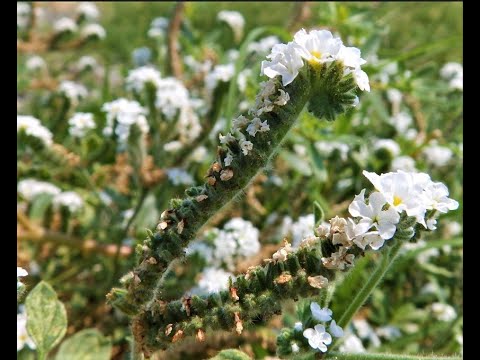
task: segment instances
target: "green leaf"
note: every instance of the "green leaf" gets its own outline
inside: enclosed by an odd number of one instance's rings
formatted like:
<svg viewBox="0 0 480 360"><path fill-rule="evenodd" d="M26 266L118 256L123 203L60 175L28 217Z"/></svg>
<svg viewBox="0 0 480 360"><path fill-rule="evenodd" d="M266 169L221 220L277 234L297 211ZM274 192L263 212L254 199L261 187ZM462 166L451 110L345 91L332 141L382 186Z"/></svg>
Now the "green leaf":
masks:
<svg viewBox="0 0 480 360"><path fill-rule="evenodd" d="M68 339L63 342L56 356L56 360L62 360L66 359L71 360L109 360L111 356L112 346L110 338L105 337L96 329L85 329L68 338Z"/></svg>
<svg viewBox="0 0 480 360"><path fill-rule="evenodd" d="M322 207L318 201L314 201L313 206L313 210L315 221L315 226L317 226L321 224L324 220L325 216L325 212Z"/></svg>
<svg viewBox="0 0 480 360"><path fill-rule="evenodd" d="M67 317L64 305L57 299L57 295L53 289L48 283L41 281L28 295L25 303L28 316L27 325L27 330L31 338L36 344L40 359L45 358L46 354L58 344L65 335L67 328Z"/></svg>
<svg viewBox="0 0 480 360"><path fill-rule="evenodd" d="M35 198L32 202L29 213L29 217L33 220L37 219L41 220L52 201L53 197L51 194L41 194L36 197Z"/></svg>
<svg viewBox="0 0 480 360"><path fill-rule="evenodd" d="M223 350L216 355L216 356L211 358L210 360L251 360L251 358L246 354L238 350L234 349L226 349L228 350Z"/></svg>

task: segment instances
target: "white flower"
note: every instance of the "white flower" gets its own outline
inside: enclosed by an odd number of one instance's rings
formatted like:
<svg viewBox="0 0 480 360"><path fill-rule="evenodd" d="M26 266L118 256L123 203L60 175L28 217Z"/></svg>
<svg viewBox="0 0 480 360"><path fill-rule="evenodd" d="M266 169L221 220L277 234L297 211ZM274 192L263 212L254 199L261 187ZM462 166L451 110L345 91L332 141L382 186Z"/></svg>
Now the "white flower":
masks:
<svg viewBox="0 0 480 360"><path fill-rule="evenodd" d="M437 167L441 167L447 165L453 155L453 153L449 148L433 144L424 148L422 152L425 157L427 162L432 165Z"/></svg>
<svg viewBox="0 0 480 360"><path fill-rule="evenodd" d="M290 99L290 95L283 90L281 89L279 89L280 94L277 99L274 103L277 105L282 106L286 105L287 103Z"/></svg>
<svg viewBox="0 0 480 360"><path fill-rule="evenodd" d="M445 223L445 232L447 235L447 237L454 237L458 235L462 232L462 226L459 222L455 221L450 221Z"/></svg>
<svg viewBox="0 0 480 360"><path fill-rule="evenodd" d="M213 70L209 73L207 75L204 80L206 89L210 92L213 92L219 82L228 82L234 76L235 72L235 67L233 63L231 63L224 65L219 65L215 66Z"/></svg>
<svg viewBox="0 0 480 360"><path fill-rule="evenodd" d="M329 330L332 336L339 338L339 337L343 337L344 333L343 329L339 326L337 325L335 320L332 320L329 327Z"/></svg>
<svg viewBox="0 0 480 360"><path fill-rule="evenodd" d="M349 353L362 353L366 351L366 350L363 345L361 340L358 337L351 333L345 335L343 342L338 349L342 352Z"/></svg>
<svg viewBox="0 0 480 360"><path fill-rule="evenodd" d="M289 42L288 44L278 44L274 45L271 52L267 57L270 61L262 61L261 68L261 73L271 78L273 78L279 74L282 78L282 82L284 86L288 85L295 79L299 72L299 70L304 64L301 56L300 55L301 47L297 44L293 42Z"/></svg>
<svg viewBox="0 0 480 360"><path fill-rule="evenodd" d="M364 198L365 190L364 188L360 194L355 196L354 200L348 208L350 213L353 217L360 217L362 218L357 226L365 229L365 232L374 226L376 227L380 236L385 240L392 238L396 230L396 225L399 221L400 217L397 211L391 207L387 210L382 210L383 206L387 203L387 200L383 194L379 192L374 192L369 195L369 204L367 205Z"/></svg>
<svg viewBox="0 0 480 360"><path fill-rule="evenodd" d="M69 132L71 136L79 138L84 137L88 130L94 129L96 126L92 113L75 113L69 120L68 122L70 126L69 128Z"/></svg>
<svg viewBox="0 0 480 360"><path fill-rule="evenodd" d="M81 2L77 8L76 11L78 14L83 15L86 19L91 20L95 20L98 18L99 14L98 8L96 6L93 2Z"/></svg>
<svg viewBox="0 0 480 360"><path fill-rule="evenodd" d="M52 199L52 204L55 209L58 209L63 206L67 208L72 213L77 211L83 207L83 199L76 193L72 191L67 191L54 196L53 201Z"/></svg>
<svg viewBox="0 0 480 360"><path fill-rule="evenodd" d="M191 153L190 158L192 161L201 163L202 162L207 158L208 154L208 152L205 146L199 146Z"/></svg>
<svg viewBox="0 0 480 360"><path fill-rule="evenodd" d="M21 312L17 314L17 351L18 351L22 350L25 346L26 345L32 350L36 349L36 346L32 339L29 337L26 326L27 322L27 315L25 311L24 312L24 308L22 305L22 311Z"/></svg>
<svg viewBox="0 0 480 360"><path fill-rule="evenodd" d="M203 294L215 293L224 290L228 289L228 282L230 277L234 279L235 277L232 273L224 271L223 269L219 269L211 267L206 267L200 275L200 279L198 283L198 287L192 289L192 293Z"/></svg>
<svg viewBox="0 0 480 360"><path fill-rule="evenodd" d="M84 26L81 30L81 35L83 38L94 37L101 39L105 38L106 34L105 30L101 25L92 23L93 24L88 24Z"/></svg>
<svg viewBox="0 0 480 360"><path fill-rule="evenodd" d="M458 208L459 203L455 200L448 198L449 193L448 189L444 184L439 182L435 183L432 182L427 185L424 190L423 194L424 198L424 202L426 206L427 210L433 209L438 211L442 213L446 213L450 210L454 210Z"/></svg>
<svg viewBox="0 0 480 360"><path fill-rule="evenodd" d="M332 61L337 57L343 61L347 67L355 61L352 57L349 49L351 48L342 47L342 41L338 37L334 38L330 31L326 30L313 30L308 33L303 29L300 29L294 36L294 42L302 47L299 50L302 57L308 61L313 62L325 62Z"/></svg>
<svg viewBox="0 0 480 360"><path fill-rule="evenodd" d="M409 173L400 171L379 175L364 170L363 173L379 192L383 194L390 206L400 213L405 210L408 216L415 216L420 224L426 226L424 218L426 210L426 206L422 201L421 195L425 185L431 181L429 175L422 173Z"/></svg>
<svg viewBox="0 0 480 360"><path fill-rule="evenodd" d="M41 194L49 194L54 196L60 193L61 191L59 188L52 184L46 182L38 181L34 179L25 179L20 181L19 182L17 188L18 192L22 195L22 197L29 201L33 200L37 196Z"/></svg>
<svg viewBox="0 0 480 360"><path fill-rule="evenodd" d="M78 69L81 71L82 71L88 68L94 69L97 65L97 61L91 56L83 56L78 60L77 65Z"/></svg>
<svg viewBox="0 0 480 360"><path fill-rule="evenodd" d="M295 353L299 352L300 348L299 348L298 344L294 343L291 345L291 349L293 353Z"/></svg>
<svg viewBox="0 0 480 360"><path fill-rule="evenodd" d="M295 322L294 326L294 330L298 331L302 331L303 329L303 324L300 322Z"/></svg>
<svg viewBox="0 0 480 360"><path fill-rule="evenodd" d="M398 108L402 100L403 96L401 92L397 89L393 88L389 89L388 89L386 94L387 96L387 98L393 106Z"/></svg>
<svg viewBox="0 0 480 360"><path fill-rule="evenodd" d="M319 321L330 321L332 318L332 310L326 307L325 308L321 308L319 304L313 301L310 305L310 309L312 313L313 318Z"/></svg>
<svg viewBox="0 0 480 360"><path fill-rule="evenodd" d="M447 304L436 302L431 305L431 309L433 313L433 314L438 320L447 322L451 321L455 319L457 315L455 309L451 306Z"/></svg>
<svg viewBox="0 0 480 360"><path fill-rule="evenodd" d="M171 169L167 169L167 174L168 178L172 183L172 184L176 186L181 185L192 185L194 182L193 177L183 169L179 168L169 168Z"/></svg>
<svg viewBox="0 0 480 360"><path fill-rule="evenodd" d="M323 352L327 352L327 345L331 344L332 338L330 334L326 332L324 325L317 324L313 329L311 328L306 329L303 333L303 336L308 339L309 345L314 349L318 349Z"/></svg>
<svg viewBox="0 0 480 360"><path fill-rule="evenodd" d="M41 124L40 120L28 115L17 115L17 133L23 131L28 135L35 137L41 140L46 146L50 146L53 142L52 140L53 136L49 129L48 129Z"/></svg>
<svg viewBox="0 0 480 360"><path fill-rule="evenodd" d="M389 118L388 122L395 127L396 131L400 134L404 134L407 130L411 124L413 120L411 116L408 113L404 112L400 112L395 115L390 118Z"/></svg>
<svg viewBox="0 0 480 360"><path fill-rule="evenodd" d="M271 50L274 45L279 43L280 41L278 37L272 35L261 39L257 42L251 42L248 46L247 48L248 52L256 52L261 54L263 53L267 53Z"/></svg>
<svg viewBox="0 0 480 360"><path fill-rule="evenodd" d="M46 63L42 57L36 55L31 57L26 61L26 66L29 71L34 71L44 69L46 68Z"/></svg>
<svg viewBox="0 0 480 360"><path fill-rule="evenodd" d="M370 92L370 88L368 75L362 70L358 69L353 72L353 76L360 90Z"/></svg>
<svg viewBox="0 0 480 360"><path fill-rule="evenodd" d="M238 87L241 92L245 92L247 85L248 77L251 75L252 71L252 70L247 68L238 73L237 79L237 83Z"/></svg>
<svg viewBox="0 0 480 360"><path fill-rule="evenodd" d="M54 26L54 30L59 33L67 32L76 32L77 30L77 26L74 20L71 19L66 17L63 17L56 21L53 26Z"/></svg>
<svg viewBox="0 0 480 360"><path fill-rule="evenodd" d="M251 141L241 140L240 141L240 146L244 155L248 155L248 154L253 148L253 143L249 142Z"/></svg>
<svg viewBox="0 0 480 360"><path fill-rule="evenodd" d="M236 241L237 243L237 248L236 253L240 256L246 257L254 255L260 250L259 234L259 230L249 221L243 220L242 218L236 217L228 221L224 226L223 230L231 233ZM216 247L221 246L221 243L219 242Z"/></svg>
<svg viewBox="0 0 480 360"><path fill-rule="evenodd" d="M88 95L88 93L87 89L83 85L70 81L65 80L60 83L58 90L61 93L66 97L73 103L71 104L77 105L80 100L84 98Z"/></svg>
<svg viewBox="0 0 480 360"><path fill-rule="evenodd" d="M463 67L460 63L449 62L444 65L440 71L440 74L444 79L449 80L449 86L454 89L463 90Z"/></svg>
<svg viewBox="0 0 480 360"><path fill-rule="evenodd" d="M388 325L386 326L380 327L376 329L376 331L377 335L385 338L391 340L401 337L401 332L399 328L394 326Z"/></svg>
<svg viewBox="0 0 480 360"><path fill-rule="evenodd" d="M400 148L398 144L398 143L391 139L377 139L376 141L375 139L373 146L374 150L385 149L394 157L400 154Z"/></svg>
<svg viewBox="0 0 480 360"><path fill-rule="evenodd" d="M127 90L133 90L139 93L145 88L146 84L152 84L156 89L161 80L160 72L152 67L148 66L143 66L135 69L130 70L126 79L126 86Z"/></svg>
<svg viewBox="0 0 480 360"><path fill-rule="evenodd" d="M414 172L418 171L415 166L415 160L412 158L408 156L400 156L393 159L391 165L391 170L395 171L396 170L401 170L407 172Z"/></svg>
<svg viewBox="0 0 480 360"><path fill-rule="evenodd" d="M251 121L246 130L251 136L255 137L256 133L259 132L266 132L270 130L270 128L266 120L262 122L260 119L256 117Z"/></svg>
<svg viewBox="0 0 480 360"><path fill-rule="evenodd" d="M188 91L182 83L173 77L160 79L157 84L156 102L155 105L165 116L168 120L172 120L175 116L182 108L191 106L190 104Z"/></svg>
<svg viewBox="0 0 480 360"><path fill-rule="evenodd" d="M243 34L244 24L245 26L245 20L241 13L236 11L232 11L222 10L217 15L217 19L225 22L230 26L234 33L235 40L238 41L240 40Z"/></svg>
<svg viewBox="0 0 480 360"><path fill-rule="evenodd" d="M301 216L294 222L289 225L289 231L291 235L292 242L292 246L295 247L299 245L303 239L314 235L314 231L313 231L315 224L314 214L309 214ZM281 235L286 236L286 233Z"/></svg>

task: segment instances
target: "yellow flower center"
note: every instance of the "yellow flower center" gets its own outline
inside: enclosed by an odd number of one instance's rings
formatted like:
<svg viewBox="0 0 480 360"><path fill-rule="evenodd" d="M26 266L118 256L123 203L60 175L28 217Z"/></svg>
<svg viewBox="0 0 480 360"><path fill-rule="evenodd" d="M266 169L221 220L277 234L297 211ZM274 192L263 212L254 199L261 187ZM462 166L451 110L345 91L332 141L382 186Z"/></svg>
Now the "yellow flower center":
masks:
<svg viewBox="0 0 480 360"><path fill-rule="evenodd" d="M396 196L394 196L393 203L394 206L397 206L401 204L402 203L402 199L400 197Z"/></svg>
<svg viewBox="0 0 480 360"><path fill-rule="evenodd" d="M314 58L309 60L310 63L316 63L320 62L320 59L322 55L321 54L319 51L311 51L311 56L312 54Z"/></svg>

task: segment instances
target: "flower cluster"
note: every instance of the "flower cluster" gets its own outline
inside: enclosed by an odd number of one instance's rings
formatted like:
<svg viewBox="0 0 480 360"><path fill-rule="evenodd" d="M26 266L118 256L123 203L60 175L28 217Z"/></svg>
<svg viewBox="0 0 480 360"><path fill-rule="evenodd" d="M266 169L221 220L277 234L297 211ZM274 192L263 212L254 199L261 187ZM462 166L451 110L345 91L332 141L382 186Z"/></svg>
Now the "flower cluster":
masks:
<svg viewBox="0 0 480 360"><path fill-rule="evenodd" d="M200 295L204 295L212 293L216 293L220 291L228 289L229 278L235 279L235 276L231 273L224 270L220 268L212 267L207 267L200 273L199 278L198 285L190 290L189 293L194 294Z"/></svg>
<svg viewBox="0 0 480 360"><path fill-rule="evenodd" d="M190 253L198 253L207 260L209 264L218 267L224 266L229 270L233 271L235 268L235 262L240 259L250 257L258 253L260 249L259 235L259 231L252 223L241 218L232 218L224 225L222 229L215 228L208 231L204 236L204 241L192 243L187 250Z"/></svg>
<svg viewBox="0 0 480 360"><path fill-rule="evenodd" d="M366 171L362 172L374 186L376 190L370 194L367 201L364 188L354 199L348 209L352 218L347 219L336 217L330 220L330 224L320 225L316 230L319 237L323 239L329 239L333 245L339 245L338 250L329 257L322 258L323 265L328 268L342 270L353 265L354 255L347 251L355 245L364 251L368 246L374 250L380 249L384 243L395 236L402 212L405 212L407 216L415 218L416 222L429 230L436 229L435 213L445 213L458 207L458 202L449 198L447 186L439 182L433 182L426 173L411 173L400 171L379 175Z"/></svg>
<svg viewBox="0 0 480 360"><path fill-rule="evenodd" d="M36 180L34 179L24 179L19 181L17 187L17 191L22 197L28 201L31 201L41 194L48 194L54 196L60 194L61 190L56 186L50 183Z"/></svg>
<svg viewBox="0 0 480 360"><path fill-rule="evenodd" d="M30 15L31 9L30 5L26 2L17 2L17 28L22 29L26 28L29 24L30 20Z"/></svg>
<svg viewBox="0 0 480 360"><path fill-rule="evenodd" d="M54 196L52 203L54 209L59 209L62 207L66 208L72 213L76 212L83 207L83 199L76 193L72 191L67 191L61 193Z"/></svg>
<svg viewBox="0 0 480 360"><path fill-rule="evenodd" d="M24 269L20 267L17 267L17 290L23 286L23 284L19 279L20 277L24 277L28 275L28 272Z"/></svg>
<svg viewBox="0 0 480 360"><path fill-rule="evenodd" d="M81 33L82 38L86 39L89 38L96 38L101 39L105 38L106 34L106 32L104 28L100 25L95 23L91 23L93 24L88 24L82 28Z"/></svg>
<svg viewBox="0 0 480 360"><path fill-rule="evenodd" d="M431 141L427 147L423 148L422 153L425 158L426 162L431 165L437 167L442 167L448 164L452 157L453 153L449 148L442 146L436 144L438 143Z"/></svg>
<svg viewBox="0 0 480 360"><path fill-rule="evenodd" d="M449 62L444 65L440 71L441 77L449 81L449 86L453 89L457 89L463 91L463 67L460 63Z"/></svg>
<svg viewBox="0 0 480 360"><path fill-rule="evenodd" d="M19 307L20 311L17 315L17 351L19 351L27 345L32 350L36 349L36 346L32 339L29 337L26 326L27 324L27 315L23 305Z"/></svg>
<svg viewBox="0 0 480 360"><path fill-rule="evenodd" d="M50 146L53 142L52 140L53 136L49 129L48 129L41 124L40 120L31 116L27 115L17 115L17 133L23 132L27 135L35 137L41 140L46 146Z"/></svg>
<svg viewBox="0 0 480 360"><path fill-rule="evenodd" d="M261 72L271 78L281 75L284 87L289 84L297 77L300 69L304 66L304 61L315 64L329 63L335 61L343 62L344 67L344 76L352 73L355 80L360 90L366 91L370 91L368 76L360 67L367 62L360 57L360 50L354 47L345 47L339 37L334 38L330 31L324 30L313 30L308 33L303 29L295 34L293 41L286 44L278 44L273 47L271 53L266 57L271 61L262 61Z"/></svg>
<svg viewBox="0 0 480 360"><path fill-rule="evenodd" d="M53 25L55 32L60 33L65 33L69 32L73 33L77 31L78 29L77 25L73 19L67 17L63 17L55 21L54 25Z"/></svg>
<svg viewBox="0 0 480 360"><path fill-rule="evenodd" d="M130 70L126 79L126 84L127 90L133 90L138 93L142 92L147 84L151 84L156 88L158 88L158 84L161 82L161 78L160 74L157 70L152 67L148 66L143 66L135 69Z"/></svg>
<svg viewBox="0 0 480 360"><path fill-rule="evenodd" d="M92 113L75 113L68 121L69 125L70 125L69 129L69 133L72 137L83 138L89 130L96 128L96 125Z"/></svg>
<svg viewBox="0 0 480 360"><path fill-rule="evenodd" d="M101 107L103 111L107 112L107 122L106 126L103 130L103 134L107 136L112 135L115 122L116 120L115 133L119 140L119 145L122 149L125 146L130 134L130 129L133 124L136 124L142 133L145 134L150 130L145 116L146 110L137 102L128 100L124 98L121 98L105 104Z"/></svg>
<svg viewBox="0 0 480 360"><path fill-rule="evenodd" d="M313 301L310 305L311 314L313 319L322 323L317 324L312 328L308 328L303 331L303 336L307 339L309 344L312 348L323 352L327 352L327 345L330 345L332 341L332 336L339 338L343 336L343 329L336 324L335 320L332 320L332 311L326 307L322 309L319 304ZM329 328L329 332L327 332L325 327L327 322L331 321ZM297 330L301 329L301 323L294 328Z"/></svg>
<svg viewBox="0 0 480 360"><path fill-rule="evenodd" d="M88 20L97 20L99 16L99 11L95 4L91 2L81 2L76 9L76 13L81 16L85 17Z"/></svg>
<svg viewBox="0 0 480 360"><path fill-rule="evenodd" d="M79 101L87 96L88 92L86 88L82 85L72 81L65 80L61 82L59 86L58 91L62 94L74 105L78 105Z"/></svg>
<svg viewBox="0 0 480 360"><path fill-rule="evenodd" d="M270 52L274 45L278 44L280 41L278 37L271 35L273 36L268 36L259 40L258 42L252 42L248 45L247 50L250 52L255 52L261 54L265 54L269 52Z"/></svg>

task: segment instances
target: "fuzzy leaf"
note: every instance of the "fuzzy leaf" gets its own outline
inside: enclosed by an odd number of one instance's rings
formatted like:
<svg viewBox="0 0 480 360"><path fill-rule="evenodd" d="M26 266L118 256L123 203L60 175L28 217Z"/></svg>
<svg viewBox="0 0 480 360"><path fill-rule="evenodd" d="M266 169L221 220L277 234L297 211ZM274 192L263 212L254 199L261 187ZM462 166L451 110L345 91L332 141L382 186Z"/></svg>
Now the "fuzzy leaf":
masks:
<svg viewBox="0 0 480 360"><path fill-rule="evenodd" d="M97 329L85 329L68 338L67 340L63 342L56 356L57 360L69 359L70 360L109 360L111 356L112 345L110 339L103 336Z"/></svg>
<svg viewBox="0 0 480 360"><path fill-rule="evenodd" d="M28 295L25 303L28 316L27 325L27 331L37 346L38 352L45 355L59 343L66 333L67 325L67 317L64 305L57 299L57 295L53 289L48 283L41 281Z"/></svg>

